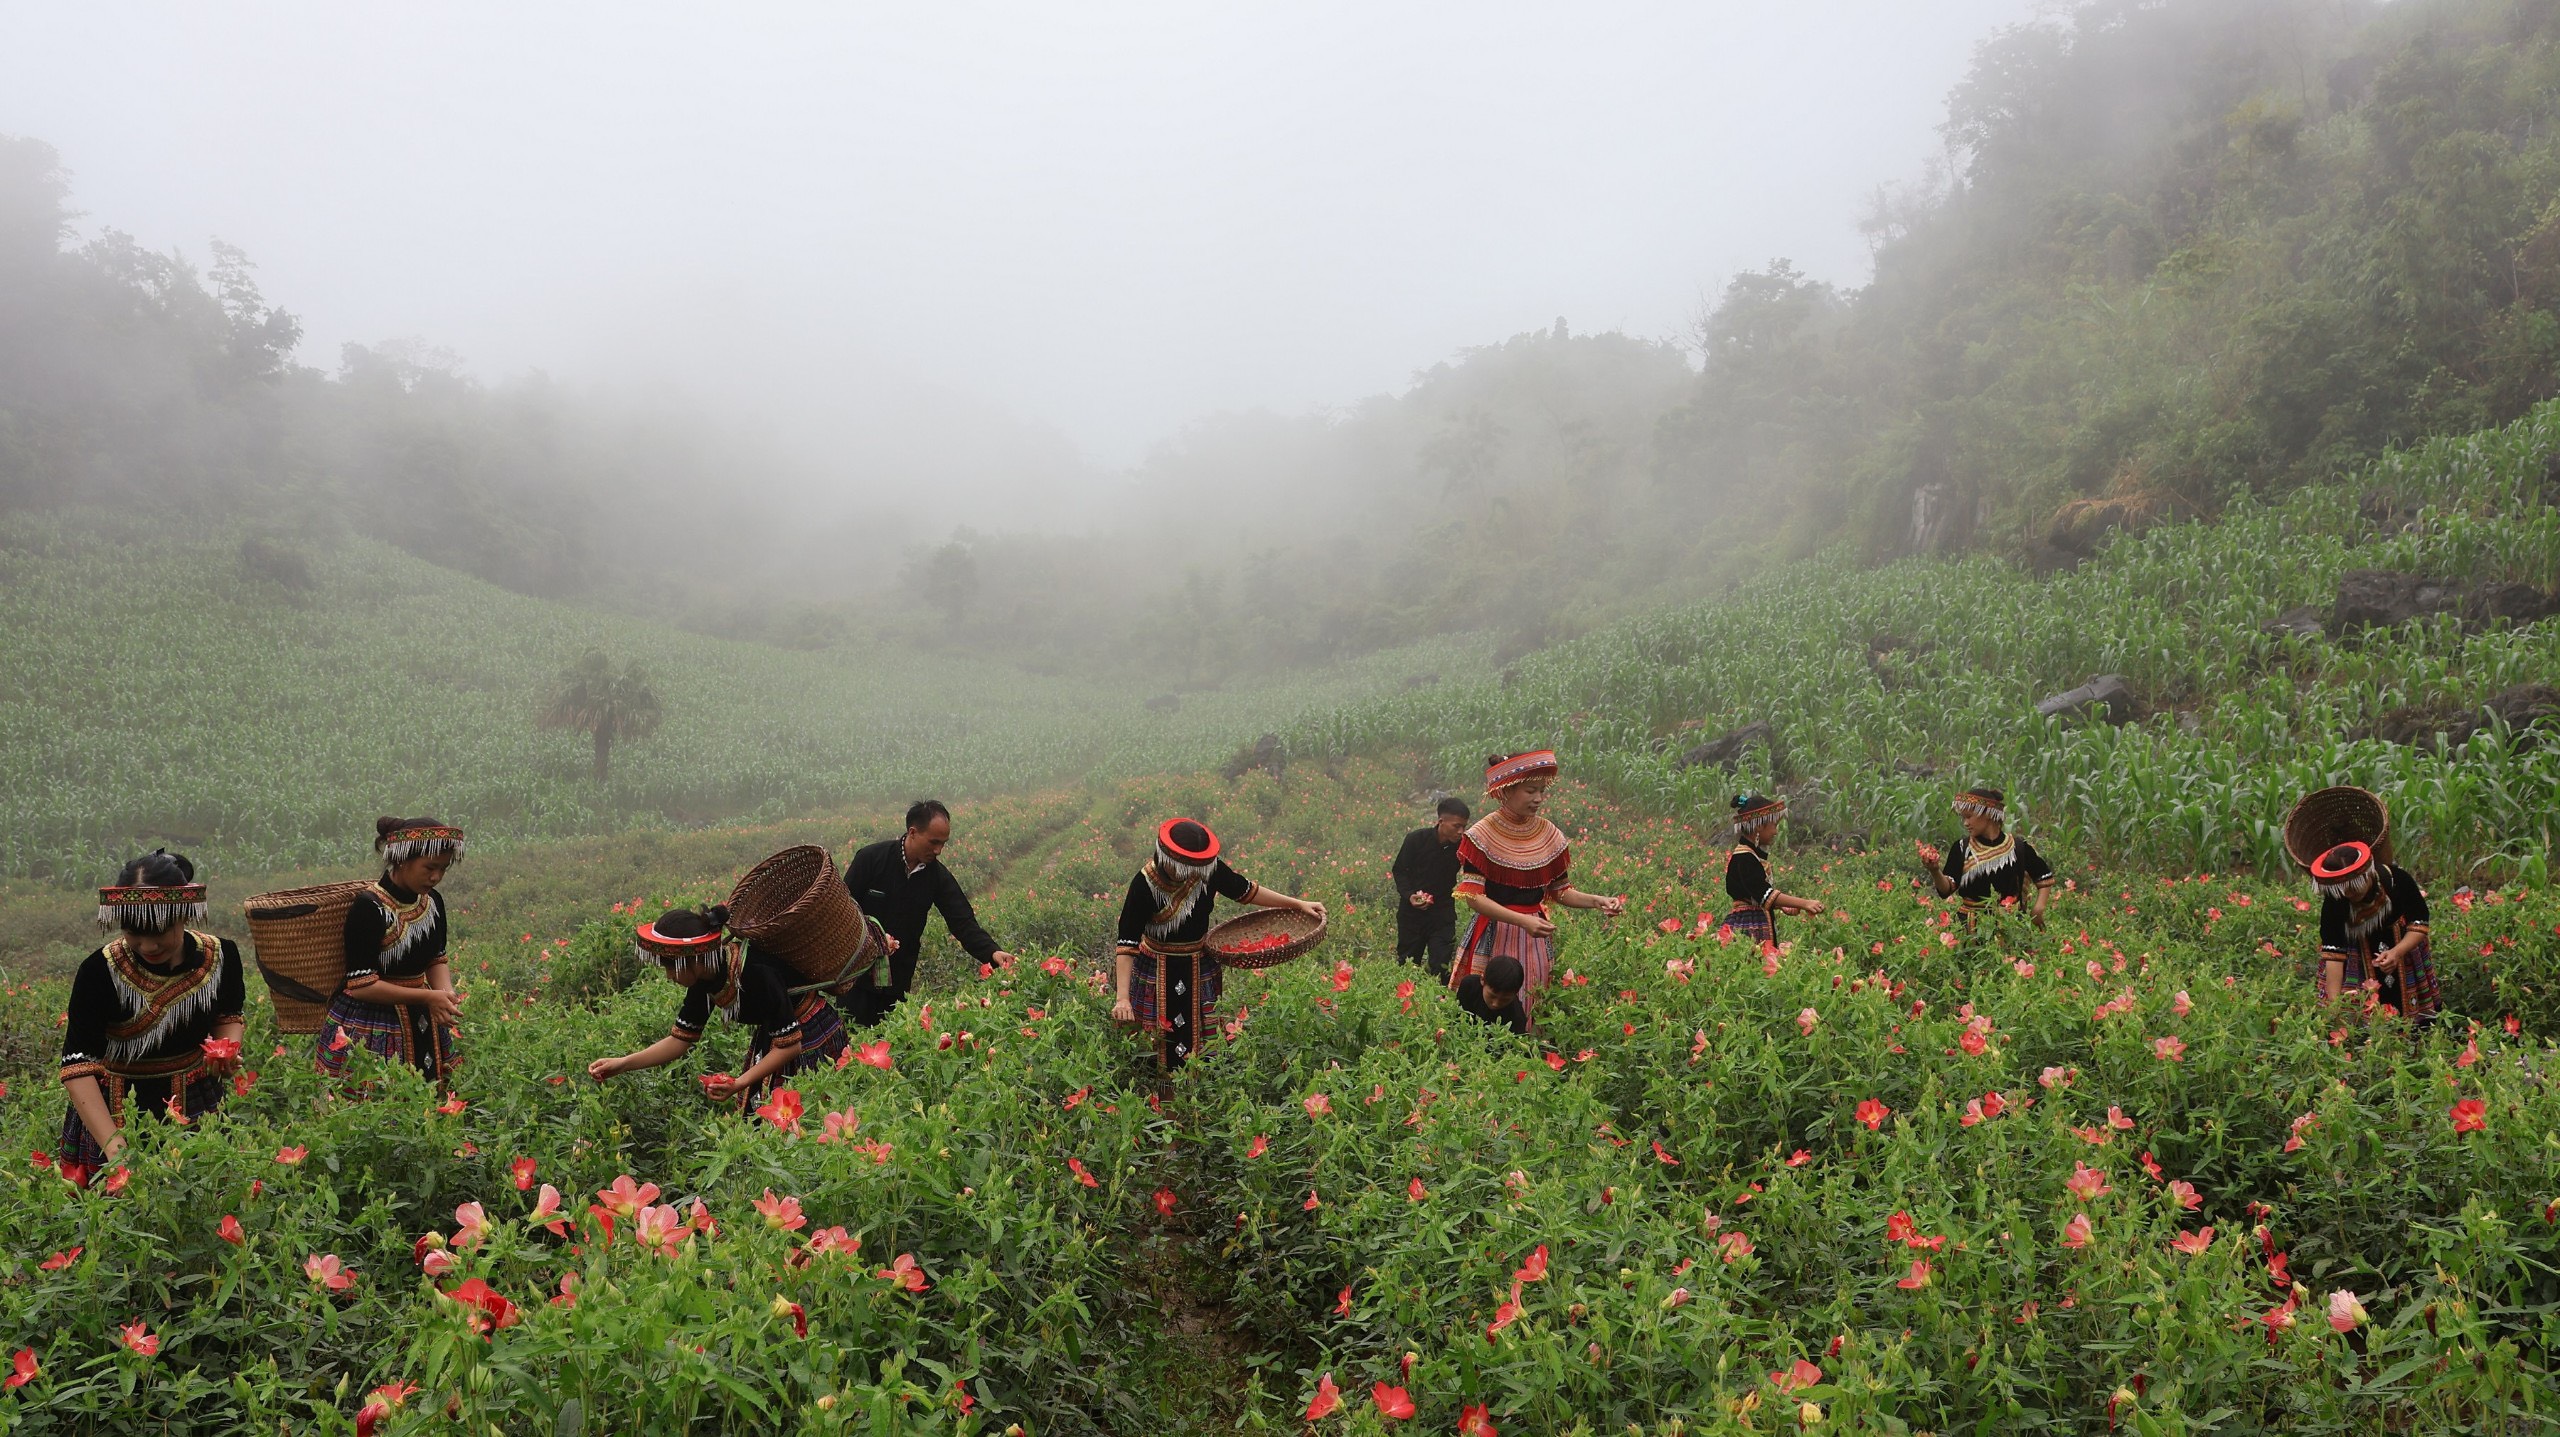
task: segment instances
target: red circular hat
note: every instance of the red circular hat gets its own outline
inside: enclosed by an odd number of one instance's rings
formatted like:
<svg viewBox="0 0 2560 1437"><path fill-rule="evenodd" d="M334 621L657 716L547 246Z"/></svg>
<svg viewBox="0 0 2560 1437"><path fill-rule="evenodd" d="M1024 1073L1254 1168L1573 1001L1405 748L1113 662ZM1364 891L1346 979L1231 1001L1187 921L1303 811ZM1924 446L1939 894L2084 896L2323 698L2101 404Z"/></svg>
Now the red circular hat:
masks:
<svg viewBox="0 0 2560 1437"><path fill-rule="evenodd" d="M2332 847L2315 860L2310 872L2316 881L2335 882L2354 876L2373 862L2373 850L2367 843L2351 841Z"/></svg>
<svg viewBox="0 0 2560 1437"><path fill-rule="evenodd" d="M661 934L653 922L638 925L634 935L636 944L646 951L665 956L679 956L712 948L725 941L727 935L721 929L685 938Z"/></svg>
<svg viewBox="0 0 2560 1437"><path fill-rule="evenodd" d="M1186 863L1205 863L1217 858L1222 848L1217 835L1204 824L1194 819L1176 817L1166 821L1160 826L1157 837L1159 846L1168 854ZM1177 837L1177 830L1185 827L1195 830L1205 842L1187 845Z"/></svg>

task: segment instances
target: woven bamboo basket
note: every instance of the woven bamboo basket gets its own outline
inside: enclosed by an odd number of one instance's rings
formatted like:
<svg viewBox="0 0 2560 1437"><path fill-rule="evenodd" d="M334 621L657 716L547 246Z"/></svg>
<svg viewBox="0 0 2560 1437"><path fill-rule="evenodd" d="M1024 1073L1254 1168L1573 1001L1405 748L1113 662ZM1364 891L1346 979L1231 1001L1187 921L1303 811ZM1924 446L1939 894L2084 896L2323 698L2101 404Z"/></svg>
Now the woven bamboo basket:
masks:
<svg viewBox="0 0 2560 1437"><path fill-rule="evenodd" d="M328 1005L342 985L345 965L344 931L348 907L370 888L366 881L348 881L256 895L244 901L256 966L268 985L278 1028L285 1033L313 1034L322 1027Z"/></svg>
<svg viewBox="0 0 2560 1437"><path fill-rule="evenodd" d="M2289 857L2305 871L2329 848L2352 840L2370 845L2380 861L2392 862L2387 804L2378 794L2355 786L2337 786L2312 792L2297 802L2285 821L2284 840Z"/></svg>
<svg viewBox="0 0 2560 1437"><path fill-rule="evenodd" d="M1271 968L1311 951L1325 941L1327 924L1293 909L1257 909L1217 924L1207 934L1203 944L1225 968L1252 970ZM1239 947L1275 936L1285 937L1285 943L1238 952Z"/></svg>
<svg viewBox="0 0 2560 1437"><path fill-rule="evenodd" d="M783 849L755 866L739 880L728 901L728 927L762 949L774 953L814 986L840 990L870 970L884 945L845 886L827 850L812 844Z"/></svg>

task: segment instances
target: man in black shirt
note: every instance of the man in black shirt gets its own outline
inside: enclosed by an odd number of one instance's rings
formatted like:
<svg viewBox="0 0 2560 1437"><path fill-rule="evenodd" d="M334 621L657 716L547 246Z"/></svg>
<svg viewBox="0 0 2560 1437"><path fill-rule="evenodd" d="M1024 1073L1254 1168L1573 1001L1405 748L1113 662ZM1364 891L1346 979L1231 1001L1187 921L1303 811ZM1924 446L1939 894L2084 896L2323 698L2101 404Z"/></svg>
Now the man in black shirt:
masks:
<svg viewBox="0 0 2560 1437"><path fill-rule="evenodd" d="M1480 974L1471 974L1459 983L1455 994L1462 1011L1483 1022L1508 1029L1515 1034L1527 1035L1528 1021L1517 996L1524 979L1524 968L1516 957L1501 955L1488 960Z"/></svg>
<svg viewBox="0 0 2560 1437"><path fill-rule="evenodd" d="M1456 909L1451 897L1458 873L1457 846L1471 815L1467 804L1453 796L1439 802L1435 824L1408 834L1391 866L1391 877L1399 896L1397 955L1405 961L1425 961L1430 974L1445 979L1454 954Z"/></svg>
<svg viewBox="0 0 2560 1437"><path fill-rule="evenodd" d="M861 1026L875 1026L906 997L912 985L922 935L931 911L938 909L952 938L979 963L1013 960L979 924L967 896L939 858L952 832L949 811L939 800L919 800L907 811L904 835L858 849L845 870L846 887L867 916L876 919L897 944L896 952L839 1000L848 1018Z"/></svg>

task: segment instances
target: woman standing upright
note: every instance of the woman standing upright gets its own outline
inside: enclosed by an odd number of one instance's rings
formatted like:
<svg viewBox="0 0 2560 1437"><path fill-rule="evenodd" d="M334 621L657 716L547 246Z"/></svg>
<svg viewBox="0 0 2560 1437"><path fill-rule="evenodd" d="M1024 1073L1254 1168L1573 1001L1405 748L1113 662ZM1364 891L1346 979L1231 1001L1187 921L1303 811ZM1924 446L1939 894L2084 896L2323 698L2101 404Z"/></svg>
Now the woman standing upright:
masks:
<svg viewBox="0 0 2560 1437"><path fill-rule="evenodd" d="M1770 877L1768 847L1787 808L1786 800L1747 792L1732 799L1732 829L1736 841L1728 856L1725 884L1732 907L1722 921L1723 928L1767 946L1777 942L1776 914L1787 911L1816 917L1827 910L1822 902L1779 891Z"/></svg>
<svg viewBox="0 0 2560 1437"><path fill-rule="evenodd" d="M383 865L382 875L348 909L344 931L346 962L343 984L331 1003L317 1038L318 1062L325 1073L344 1075L355 1047L417 1067L430 1081L447 1082L456 1060L458 1007L446 954L448 938L446 906L438 886L464 849L464 832L432 818L378 818L375 846Z"/></svg>
<svg viewBox="0 0 2560 1437"><path fill-rule="evenodd" d="M1534 1025L1537 1001L1553 968L1555 924L1546 911L1549 903L1616 916L1626 906L1624 896L1592 896L1573 887L1569 880L1570 852L1568 839L1541 811L1560 769L1553 751L1541 750L1488 758L1484 791L1498 806L1468 829L1459 844L1456 898L1476 915L1451 969L1450 984L1453 990L1499 955L1518 959L1524 976L1518 999L1524 1019Z"/></svg>
<svg viewBox="0 0 2560 1437"><path fill-rule="evenodd" d="M67 1009L60 1072L69 1102L56 1151L62 1175L81 1186L123 1150L123 1127L135 1112L186 1121L216 1109L239 1058L245 1000L240 954L232 942L185 926L206 916L205 891L187 858L160 850L124 865L115 884L99 890L98 919L118 934L77 969Z"/></svg>
<svg viewBox="0 0 2560 1437"><path fill-rule="evenodd" d="M1294 909L1322 923L1327 913L1322 904L1279 893L1248 880L1222 860L1218 836L1196 820L1176 818L1160 825L1153 859L1131 880L1116 931L1114 1018L1152 1034L1160 1065L1169 1070L1187 1061L1209 1029L1222 985L1221 965L1205 944L1217 896L1258 907Z"/></svg>
<svg viewBox="0 0 2560 1437"><path fill-rule="evenodd" d="M2008 830L2003 791L1983 785L1958 794L1952 803L1966 834L1943 854L1928 844L1919 845L1920 856L1932 867L1930 876L1940 897L1958 896L1969 923L1979 911L1993 904L2014 908L2027 905L2030 888L2033 894L2030 917L2041 928L2056 876L2049 862L2026 840Z"/></svg>

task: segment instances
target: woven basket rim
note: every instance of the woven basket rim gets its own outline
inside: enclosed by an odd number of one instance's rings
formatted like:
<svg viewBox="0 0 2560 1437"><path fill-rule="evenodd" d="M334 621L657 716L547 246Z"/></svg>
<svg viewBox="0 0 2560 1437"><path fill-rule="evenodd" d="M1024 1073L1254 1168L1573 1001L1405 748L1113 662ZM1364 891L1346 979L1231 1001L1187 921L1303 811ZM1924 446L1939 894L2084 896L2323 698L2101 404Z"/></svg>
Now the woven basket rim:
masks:
<svg viewBox="0 0 2560 1437"><path fill-rule="evenodd" d="M2306 794L2289 809L2283 828L2283 840L2289 858L2306 871L2324 850L2343 839L2332 838L2307 852L2305 828L2313 822L2327 824L2350 818L2378 820L2378 827L2359 824L2354 838L2372 845L2379 856L2388 861L2390 819L2388 803L2379 793L2354 785L2334 785Z"/></svg>
<svg viewBox="0 0 2560 1437"><path fill-rule="evenodd" d="M1293 909L1259 909L1216 923L1204 938L1204 946L1223 967L1251 970L1272 967L1300 956L1319 946L1329 933L1329 921L1316 919ZM1291 942L1276 947L1247 954L1231 954L1221 948L1222 940L1229 943L1276 928L1292 932Z"/></svg>

